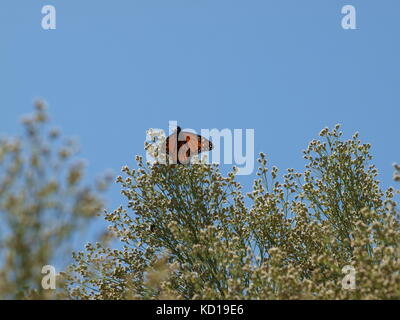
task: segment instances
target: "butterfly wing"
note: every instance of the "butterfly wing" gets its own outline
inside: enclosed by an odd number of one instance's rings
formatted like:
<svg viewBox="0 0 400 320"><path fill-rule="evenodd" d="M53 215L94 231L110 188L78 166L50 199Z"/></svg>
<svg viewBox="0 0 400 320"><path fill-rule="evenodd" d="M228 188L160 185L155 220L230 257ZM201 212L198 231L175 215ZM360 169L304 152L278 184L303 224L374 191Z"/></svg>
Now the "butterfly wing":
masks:
<svg viewBox="0 0 400 320"><path fill-rule="evenodd" d="M173 163L177 163L178 157L177 151L178 149L178 135L176 130L174 133L167 137L167 138L163 146L163 152L165 152L169 157L171 162Z"/></svg>
<svg viewBox="0 0 400 320"><path fill-rule="evenodd" d="M197 135L198 143L198 150L199 154L201 152L209 151L213 149L213 144L209 140L205 138L200 135Z"/></svg>
<svg viewBox="0 0 400 320"><path fill-rule="evenodd" d="M199 154L201 152L212 150L213 146L211 142L207 139L199 135L188 132L179 131L177 130L167 138L163 146L163 151L169 156L170 162L174 163L189 164L191 156Z"/></svg>
<svg viewBox="0 0 400 320"><path fill-rule="evenodd" d="M181 132L179 136L178 147L178 154L179 162L186 164L190 162L190 157L204 151L208 151L212 149L212 143L207 139L199 135L194 134L189 132Z"/></svg>

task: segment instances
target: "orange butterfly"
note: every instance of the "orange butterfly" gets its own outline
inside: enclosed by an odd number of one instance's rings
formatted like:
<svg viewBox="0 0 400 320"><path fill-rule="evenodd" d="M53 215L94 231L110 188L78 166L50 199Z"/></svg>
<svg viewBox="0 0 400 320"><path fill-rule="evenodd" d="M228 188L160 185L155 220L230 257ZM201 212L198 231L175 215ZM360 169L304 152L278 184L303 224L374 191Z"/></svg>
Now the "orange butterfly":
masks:
<svg viewBox="0 0 400 320"><path fill-rule="evenodd" d="M167 138L163 147L166 153L171 159L173 163L182 164L188 164L190 161L190 157L204 151L208 151L212 150L213 146L211 142L205 138L199 135L194 134L189 132L182 131L180 127L178 126L176 131Z"/></svg>

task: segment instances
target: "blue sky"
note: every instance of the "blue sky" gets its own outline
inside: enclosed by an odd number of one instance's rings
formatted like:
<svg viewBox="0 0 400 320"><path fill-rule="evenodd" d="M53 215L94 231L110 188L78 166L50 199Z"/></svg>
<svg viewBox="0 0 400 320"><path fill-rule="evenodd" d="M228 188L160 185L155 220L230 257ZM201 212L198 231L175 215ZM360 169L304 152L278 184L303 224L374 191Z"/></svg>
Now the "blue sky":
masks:
<svg viewBox="0 0 400 320"><path fill-rule="evenodd" d="M284 169L292 167L301 170L304 165L301 152L323 127L341 123L347 137L359 130L362 141L372 143L372 152L384 186L392 185L392 163L400 160L398 119L400 114L400 37L400 2L396 0L272 0L72 0L0 0L0 134L19 132L18 118L23 114L31 112L34 99L41 96L48 102L53 120L66 135L78 136L82 147L81 157L88 159L88 177L111 168L116 174L125 163L133 167L135 154L142 154L146 128L168 128L168 120L177 120L182 126L199 130L203 128L253 128L255 132L255 152L266 152L271 165ZM41 27L41 8L49 3L57 9L57 30L44 31ZM349 3L357 9L357 30L343 30L341 26L341 8ZM122 203L118 185L114 186L108 195L110 210ZM256 175L240 178L248 188Z"/></svg>

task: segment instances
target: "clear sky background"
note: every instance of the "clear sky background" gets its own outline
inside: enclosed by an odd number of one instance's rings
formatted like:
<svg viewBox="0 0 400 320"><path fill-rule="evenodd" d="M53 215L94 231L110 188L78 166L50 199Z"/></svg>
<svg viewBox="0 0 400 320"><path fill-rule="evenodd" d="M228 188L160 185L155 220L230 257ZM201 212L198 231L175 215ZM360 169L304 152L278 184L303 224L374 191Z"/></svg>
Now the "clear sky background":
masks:
<svg viewBox="0 0 400 320"><path fill-rule="evenodd" d="M397 126L400 114L400 0L111 0L0 0L0 134L19 133L19 116L31 112L34 99L41 96L48 102L52 119L66 135L78 136L82 147L81 157L88 159L88 178L110 168L117 174L124 164L134 166L134 155L143 153L146 128L168 128L168 120L177 120L181 126L199 130L203 128L255 128L255 152L266 152L270 164L285 170L292 167L301 170L304 166L301 152L323 127L340 123L347 137L359 130L362 141L372 143L372 152L384 187L392 184L392 163L400 160L400 131ZM50 4L57 8L57 30L44 31L41 27L41 7ZM348 3L357 8L357 30L343 30L341 26L341 8ZM118 186L114 185L108 195L110 210L122 204ZM248 190L255 175L240 178Z"/></svg>

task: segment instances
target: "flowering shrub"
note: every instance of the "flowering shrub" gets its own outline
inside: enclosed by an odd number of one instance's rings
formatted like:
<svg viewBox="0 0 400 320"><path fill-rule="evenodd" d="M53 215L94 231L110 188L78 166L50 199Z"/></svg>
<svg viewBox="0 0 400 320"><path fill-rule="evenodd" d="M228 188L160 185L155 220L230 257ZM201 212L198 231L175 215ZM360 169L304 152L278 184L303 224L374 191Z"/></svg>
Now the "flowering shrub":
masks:
<svg viewBox="0 0 400 320"><path fill-rule="evenodd" d="M357 134L345 142L337 125L333 130L323 129L320 134L321 140L313 140L303 154L307 164L303 173L290 169L280 178L277 167L268 168L265 155L261 154L259 160L260 165L252 191L244 195L242 187L235 179L235 169L226 177L222 176L217 166L204 164L170 165L144 163L141 157L137 157L137 169L123 167L124 177L119 176L117 180L127 201L127 206L105 214L117 243L103 244L88 244L85 251L74 254L75 261L68 273L68 290L71 297L78 299L392 299L400 299L399 249L400 239L399 216L394 199L396 192L393 188L382 191L377 178L377 169L371 164L370 145L361 143ZM353 287L349 288L343 285L346 274L341 271L345 267L354 269ZM400 167L396 165L395 181L400 181Z"/></svg>
<svg viewBox="0 0 400 320"><path fill-rule="evenodd" d="M101 178L95 186L85 185L82 181L84 174L84 164L76 159L77 145L71 140L63 140L58 130L48 128L49 119L43 102L37 102L35 112L23 119L23 133L21 137L5 137L0 140L0 299L20 299L25 298L46 299L66 296L59 290L44 290L41 284L43 275L41 270L45 265L70 263L63 258L70 256L72 242L83 229L104 208L104 202L100 195L107 185L107 177Z"/></svg>

